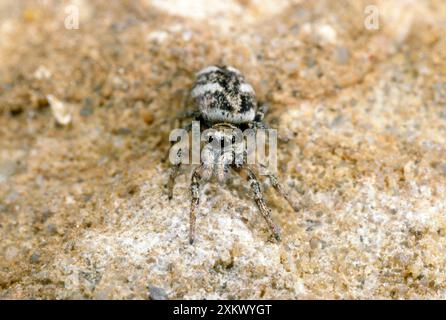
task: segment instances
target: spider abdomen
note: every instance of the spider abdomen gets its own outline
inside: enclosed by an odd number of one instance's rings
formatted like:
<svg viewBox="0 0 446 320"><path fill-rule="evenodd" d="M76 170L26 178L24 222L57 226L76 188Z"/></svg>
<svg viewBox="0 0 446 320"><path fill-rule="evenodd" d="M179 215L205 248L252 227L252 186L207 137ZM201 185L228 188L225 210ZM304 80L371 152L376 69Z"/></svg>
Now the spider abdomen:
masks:
<svg viewBox="0 0 446 320"><path fill-rule="evenodd" d="M226 122L237 124L247 123L253 121L255 117L256 105L255 93L251 85L246 82L242 74L236 68L225 66L211 66L199 71L196 75L196 79L191 94L195 100L201 116L204 120L210 123Z"/></svg>

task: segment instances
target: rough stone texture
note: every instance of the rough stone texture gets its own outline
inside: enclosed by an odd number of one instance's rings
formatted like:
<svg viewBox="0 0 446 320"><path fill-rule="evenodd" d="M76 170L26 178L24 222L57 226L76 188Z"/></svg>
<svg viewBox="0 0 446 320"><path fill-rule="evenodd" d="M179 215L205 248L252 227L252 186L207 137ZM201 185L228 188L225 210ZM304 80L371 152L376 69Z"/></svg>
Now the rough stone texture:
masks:
<svg viewBox="0 0 446 320"><path fill-rule="evenodd" d="M2 1L0 5L0 239L0 298L79 299L101 299L194 298L268 298L291 299L318 298L446 298L446 66L446 5L443 0L421 1L374 1L380 11L379 30L364 29L364 9L370 1L261 1L257 0L221 1L72 1L80 8L80 30L64 29L66 1ZM166 195L167 165L162 160L168 150L169 118L179 110L182 93L190 87L196 70L213 63L229 64L241 69L257 91L258 97L272 105L267 119L290 142L279 145L280 176L303 209L297 214L271 191L265 192L276 221L282 227L283 241L279 244L268 242L268 229L252 202L247 186L236 178L227 190L211 184L204 189L198 219L196 244L188 245L189 171L178 179L173 201L169 202ZM58 124L47 100L50 94L63 104L62 112L72 115L69 123Z"/></svg>

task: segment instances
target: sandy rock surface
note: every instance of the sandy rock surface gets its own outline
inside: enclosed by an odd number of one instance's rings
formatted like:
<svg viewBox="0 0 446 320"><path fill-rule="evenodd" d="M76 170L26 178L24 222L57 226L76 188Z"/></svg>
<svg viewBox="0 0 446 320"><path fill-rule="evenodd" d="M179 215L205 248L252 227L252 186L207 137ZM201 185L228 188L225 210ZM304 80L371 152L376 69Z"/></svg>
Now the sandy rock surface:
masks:
<svg viewBox="0 0 446 320"><path fill-rule="evenodd" d="M5 1L0 4L0 241L0 298L75 299L194 299L230 298L245 299L446 298L446 36L446 5L443 0L421 1L375 1L379 14L379 29L369 29L364 26L368 1L260 1L256 0L208 1ZM168 137L172 115L179 111L181 98L190 87L196 70L211 64L230 64L240 69L255 88L259 99L272 105L266 120L290 141L279 145L279 176L302 209L297 214L264 182L262 186L276 222L282 227L282 243L270 243L268 229L253 202L248 184L235 178L226 189L209 183L202 192L195 245L187 244L190 171L179 177L170 203L165 188L169 167L163 160L169 148ZM79 9L79 29L66 29L67 17L75 7Z"/></svg>

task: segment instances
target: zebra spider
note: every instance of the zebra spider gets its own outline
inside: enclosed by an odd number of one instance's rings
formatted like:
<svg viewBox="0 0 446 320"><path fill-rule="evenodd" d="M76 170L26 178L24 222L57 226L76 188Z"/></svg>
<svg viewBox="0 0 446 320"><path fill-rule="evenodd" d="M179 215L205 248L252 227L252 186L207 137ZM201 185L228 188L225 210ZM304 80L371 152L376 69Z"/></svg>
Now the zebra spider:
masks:
<svg viewBox="0 0 446 320"><path fill-rule="evenodd" d="M232 130L237 129L243 130L249 128L256 130L269 128L263 121L267 108L266 104L258 106L252 86L246 82L239 70L229 66L210 66L203 69L196 74L195 82L188 97L193 99L195 108L191 110L187 110L178 118L183 119L192 117L207 129L214 129L212 139L222 145L226 142L233 142L230 148L216 148L208 145L201 153L200 165L193 170L191 181L191 196L189 242L193 243L195 235L196 212L199 204L200 183L209 181L215 175L219 182L224 182L230 169L247 179L253 193L253 197L259 210L266 222L274 239L280 241L280 230L271 217L271 212L264 200L259 181L252 167L246 163L246 153L238 153L240 142L235 142L236 138ZM275 175L268 173L267 175L276 191L297 211L298 210L282 187ZM179 162L173 165L167 186L169 200L173 195L173 187L181 165ZM191 124L184 128L190 130Z"/></svg>

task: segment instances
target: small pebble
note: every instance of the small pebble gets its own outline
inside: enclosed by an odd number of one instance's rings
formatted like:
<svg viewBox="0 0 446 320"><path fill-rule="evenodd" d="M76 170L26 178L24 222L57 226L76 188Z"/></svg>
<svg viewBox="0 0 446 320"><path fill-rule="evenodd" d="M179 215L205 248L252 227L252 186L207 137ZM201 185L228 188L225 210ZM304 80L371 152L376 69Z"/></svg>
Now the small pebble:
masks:
<svg viewBox="0 0 446 320"><path fill-rule="evenodd" d="M148 125L152 124L154 120L154 117L152 113L146 110L141 110L141 116L144 122Z"/></svg>
<svg viewBox="0 0 446 320"><path fill-rule="evenodd" d="M120 135L127 135L131 134L131 129L123 127L121 127L114 131L115 134Z"/></svg>
<svg viewBox="0 0 446 320"><path fill-rule="evenodd" d="M17 168L17 164L16 161L15 161L8 160L1 163L0 164L0 183L2 183L8 180L8 178L12 176L15 172Z"/></svg>
<svg viewBox="0 0 446 320"><path fill-rule="evenodd" d="M13 261L17 256L19 252L19 250L15 247L11 246L13 247L8 247L5 252L5 257L6 261Z"/></svg>
<svg viewBox="0 0 446 320"><path fill-rule="evenodd" d="M327 24L323 24L323 25L318 26L317 30L319 35L325 43L326 42L330 43L334 43L336 42L337 34L335 30L331 26Z"/></svg>
<svg viewBox="0 0 446 320"><path fill-rule="evenodd" d="M57 226L53 224L49 224L46 228L47 232L51 235L53 235L57 234Z"/></svg>
<svg viewBox="0 0 446 320"><path fill-rule="evenodd" d="M86 117L90 116L93 112L93 107L92 109L93 101L91 98L88 97L84 99L84 101L82 109L80 111L80 115L84 117Z"/></svg>
<svg viewBox="0 0 446 320"><path fill-rule="evenodd" d="M336 63L342 65L344 65L348 63L350 58L350 53L347 47L337 47L334 49L333 56L333 57Z"/></svg>
<svg viewBox="0 0 446 320"><path fill-rule="evenodd" d="M35 264L39 263L40 259L40 254L36 252L32 254L30 258L30 262L33 264Z"/></svg>
<svg viewBox="0 0 446 320"><path fill-rule="evenodd" d="M314 250L319 248L320 246L320 240L316 238L312 238L310 241L310 245L311 249L313 249Z"/></svg>
<svg viewBox="0 0 446 320"><path fill-rule="evenodd" d="M332 128L337 127L343 124L345 119L344 119L343 115L337 115L332 122L331 125Z"/></svg>
<svg viewBox="0 0 446 320"><path fill-rule="evenodd" d="M147 40L152 42L161 43L166 41L169 36L169 34L165 31L159 30L151 32L147 36Z"/></svg>
<svg viewBox="0 0 446 320"><path fill-rule="evenodd" d="M41 80L49 79L50 78L52 74L51 73L45 66L41 65L40 65L33 74L36 79Z"/></svg>
<svg viewBox="0 0 446 320"><path fill-rule="evenodd" d="M72 117L65 103L57 99L52 95L48 95L47 98L48 102L50 105L53 115L55 118L58 124L65 126L71 123L72 119Z"/></svg>
<svg viewBox="0 0 446 320"><path fill-rule="evenodd" d="M161 288L155 286L149 285L148 288L151 300L167 300L167 295L165 291Z"/></svg>

